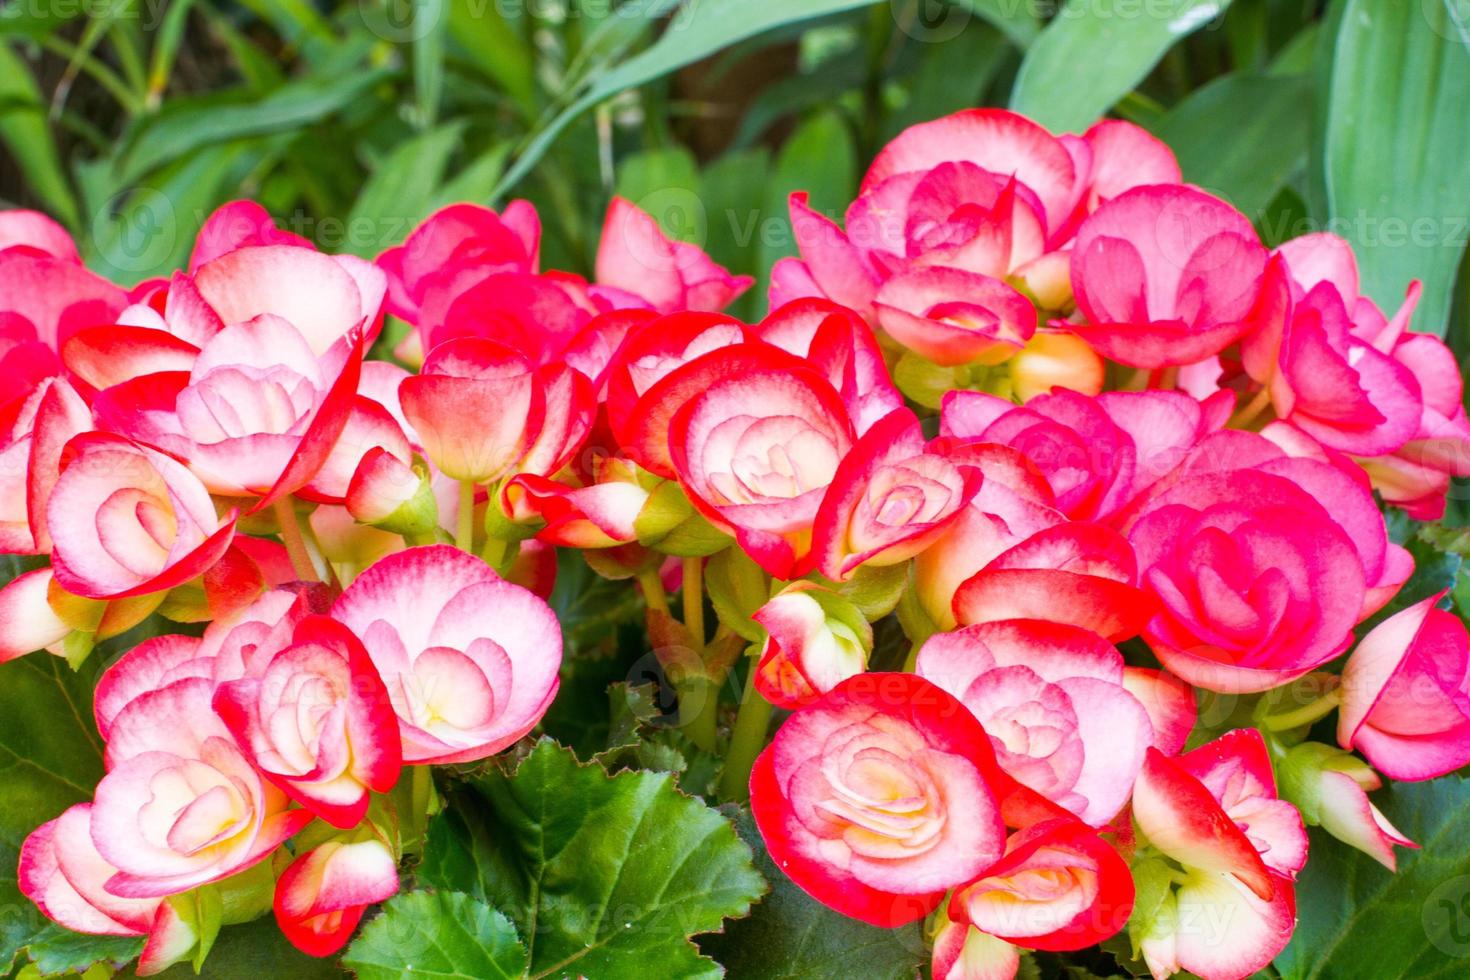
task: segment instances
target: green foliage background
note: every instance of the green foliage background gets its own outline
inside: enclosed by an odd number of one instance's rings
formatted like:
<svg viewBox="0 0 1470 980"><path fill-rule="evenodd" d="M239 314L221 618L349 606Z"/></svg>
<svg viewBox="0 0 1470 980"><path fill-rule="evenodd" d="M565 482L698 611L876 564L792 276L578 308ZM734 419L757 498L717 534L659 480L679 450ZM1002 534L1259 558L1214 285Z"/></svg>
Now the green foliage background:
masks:
<svg viewBox="0 0 1470 980"><path fill-rule="evenodd" d="M1415 323L1470 354L1470 3L1453 0L493 0L2 0L0 21L0 203L43 208L67 224L95 269L127 283L182 265L203 218L222 201L250 196L325 249L372 256L444 202L532 199L545 221L544 266L589 272L606 201L622 193L733 269L762 279L734 313L759 315L767 269L792 249L784 199L805 188L818 209L841 211L874 151L906 125L972 105L1011 105L1058 131L1079 131L1104 112L1140 123L1171 143L1189 180L1224 196L1250 216L1268 245L1313 230L1333 229L1356 244L1367 292L1394 308L1412 277L1426 285ZM776 876L744 814L717 812L680 792L707 788L710 763L669 733L636 735L656 720L633 686L648 655L635 609L584 569L565 569L558 599L574 653L546 731L605 765L671 770L604 775L548 744L446 789L461 806L434 830L414 888L366 928L346 962L362 976L559 975L555 944L598 943L597 978L648 976L662 960L685 975L780 976L912 976L924 954L915 929L883 933L833 917ZM1315 832L1296 939L1267 974L1294 979L1470 976L1470 792L1455 775L1430 785L1393 788L1379 805L1426 850L1403 857L1398 877ZM84 943L47 926L14 889L14 853L28 830L89 792L101 763L89 716L90 680L41 655L0 667L0 967L35 977L131 956L133 945ZM338 967L293 957L267 922L225 930L206 977L342 976ZM547 940L525 889L549 882L575 907L616 886L621 910L644 924L688 888L680 926L622 938L603 923L560 921ZM1439 588L1457 583L1466 520L1454 506L1448 528L1422 532L1415 551ZM1067 962L1041 957L1027 969L1070 978L1115 974L1124 968L1102 955ZM534 838L570 849L582 878L510 846ZM608 832L653 813L668 837L608 837ZM689 858L673 880L622 873L665 863L670 847ZM431 937L432 958L399 963L405 934ZM576 806L531 811L562 798L598 800L597 823Z"/></svg>

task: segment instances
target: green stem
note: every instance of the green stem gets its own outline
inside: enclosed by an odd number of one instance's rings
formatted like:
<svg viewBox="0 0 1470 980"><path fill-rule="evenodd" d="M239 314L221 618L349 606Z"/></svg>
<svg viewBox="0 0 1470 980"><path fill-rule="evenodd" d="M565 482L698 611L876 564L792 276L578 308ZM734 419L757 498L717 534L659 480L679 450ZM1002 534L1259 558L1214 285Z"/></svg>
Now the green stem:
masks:
<svg viewBox="0 0 1470 980"><path fill-rule="evenodd" d="M295 573L302 581L320 581L320 576L308 552L292 499L289 495L276 500L272 506L280 528L283 541Z"/></svg>
<svg viewBox="0 0 1470 980"><path fill-rule="evenodd" d="M1303 706L1291 711L1266 716L1261 722L1262 727L1272 732L1288 731L1314 722L1330 713L1339 705L1341 698L1340 689L1334 689L1321 697Z"/></svg>
<svg viewBox="0 0 1470 980"><path fill-rule="evenodd" d="M706 639L704 615L702 576L703 559L699 557L688 557L683 560L682 596L684 624L690 634L697 649L702 654Z"/></svg>
<svg viewBox="0 0 1470 980"><path fill-rule="evenodd" d="M764 745L772 713L772 705L763 698L755 688L754 673L752 669L731 737L719 789L721 798L739 802L748 798L750 773L756 758Z"/></svg>
<svg viewBox="0 0 1470 980"><path fill-rule="evenodd" d="M1271 404L1271 390L1267 387L1258 392L1253 399L1230 419L1228 425L1232 428L1243 428L1251 422L1267 407Z"/></svg>
<svg viewBox="0 0 1470 980"><path fill-rule="evenodd" d="M702 749L713 753L717 747L717 729L719 686L702 674L697 677L687 679L677 687L680 700L680 727L688 738Z"/></svg>
<svg viewBox="0 0 1470 980"><path fill-rule="evenodd" d="M658 611L668 615L670 611L665 591L660 577L656 568L650 568L638 573L637 580L642 590L645 603L649 609Z"/></svg>
<svg viewBox="0 0 1470 980"><path fill-rule="evenodd" d="M474 508L476 485L472 480L462 480L459 485L459 499L455 543L459 549L473 553L474 521Z"/></svg>

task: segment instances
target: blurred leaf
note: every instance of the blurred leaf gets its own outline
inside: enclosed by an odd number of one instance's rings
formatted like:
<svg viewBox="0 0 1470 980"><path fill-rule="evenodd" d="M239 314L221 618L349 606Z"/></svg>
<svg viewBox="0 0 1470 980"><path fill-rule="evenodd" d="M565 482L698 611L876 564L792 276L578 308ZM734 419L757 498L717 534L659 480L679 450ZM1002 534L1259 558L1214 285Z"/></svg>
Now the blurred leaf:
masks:
<svg viewBox="0 0 1470 980"><path fill-rule="evenodd" d="M240 0L240 5L252 11L276 28L284 39L293 44L304 45L312 41L327 43L335 41L335 35L330 25L317 10L310 0ZM376 0L362 0L361 11L364 18L368 17L368 7Z"/></svg>
<svg viewBox="0 0 1470 980"><path fill-rule="evenodd" d="M416 0L414 7L414 20L413 69L419 116L424 125L432 125L437 119L444 81L444 50L448 19L445 0Z"/></svg>
<svg viewBox="0 0 1470 980"><path fill-rule="evenodd" d="M529 173L569 122L598 103L629 88L657 79L740 41L778 28L827 15L866 6L875 0L704 0L681 7L662 36L645 50L597 77L589 89L541 128L526 145L503 178L494 197L499 198Z"/></svg>
<svg viewBox="0 0 1470 980"><path fill-rule="evenodd" d="M804 190L810 192L809 205L820 212L840 217L855 193L858 177L856 152L851 135L842 117L834 111L824 111L810 117L784 143L777 157L773 177L768 187L759 251L758 268L763 281L777 258L796 254L797 250L789 219L788 199L791 191Z"/></svg>
<svg viewBox="0 0 1470 980"><path fill-rule="evenodd" d="M1372 797L1389 820L1423 849L1398 851L1398 873L1392 873L1367 856L1313 827L1309 859L1296 884L1298 922L1291 942L1273 963L1285 980L1376 980L1388 977L1412 977L1416 980L1451 980L1465 976L1465 957L1470 954L1470 784L1454 774L1424 783L1396 783Z"/></svg>
<svg viewBox="0 0 1470 980"><path fill-rule="evenodd" d="M702 233L688 207L670 207L675 204L697 203L700 177L694 156L686 147L676 146L629 155L617 164L615 193L637 205L659 221L664 232L682 240L691 240Z"/></svg>
<svg viewBox="0 0 1470 980"><path fill-rule="evenodd" d="M258 102L227 104L174 103L134 134L119 159L117 181L120 186L130 184L160 165L225 140L298 129L316 122L352 104L363 92L392 73L385 69L354 71L325 79L309 78L289 83Z"/></svg>
<svg viewBox="0 0 1470 980"><path fill-rule="evenodd" d="M891 114L884 127L883 140L889 140L905 127L982 103L982 95L1005 61L1012 56L1011 48L999 32L978 20L965 27L963 33L943 43L923 46L920 63L909 84L907 99L902 108Z"/></svg>
<svg viewBox="0 0 1470 980"><path fill-rule="evenodd" d="M1327 112L1325 159L1329 210L1357 249L1364 291L1389 312L1397 308L1411 279L1422 279L1425 288L1413 322L1417 330L1444 335L1452 287L1470 227L1470 124L1466 98L1470 90L1470 39L1465 23L1454 21L1446 0L1347 0L1337 37Z"/></svg>
<svg viewBox="0 0 1470 980"><path fill-rule="evenodd" d="M4 42L0 42L0 143L4 143L31 189L46 207L74 229L80 222L80 214L74 194L67 181L53 135L46 119L40 92L26 63Z"/></svg>
<svg viewBox="0 0 1470 980"><path fill-rule="evenodd" d="M701 938L700 947L726 967L732 977L771 980L826 977L861 977L865 980L903 980L917 976L929 957L925 939L918 923L895 929L876 928L831 910L802 892L772 861L748 810L741 808L735 821L739 833L756 854L757 867L772 887L748 917L728 924L722 933Z"/></svg>
<svg viewBox="0 0 1470 980"><path fill-rule="evenodd" d="M490 203L492 193L505 165L511 146L507 140L494 145L474 159L441 187L435 197L432 210L453 203L465 201L486 205Z"/></svg>
<svg viewBox="0 0 1470 980"><path fill-rule="evenodd" d="M449 2L447 32L460 52L487 77L497 82L521 108L529 119L534 112L537 100L533 49L519 29L521 25L513 25L502 10L507 5Z"/></svg>
<svg viewBox="0 0 1470 980"><path fill-rule="evenodd" d="M955 5L975 12L1000 29L1017 45L1024 48L1033 42L1041 31L1042 26L1039 11L1042 5L1011 0L954 0Z"/></svg>
<svg viewBox="0 0 1470 980"><path fill-rule="evenodd" d="M1131 7L1129 17L1109 5L1098 6L1091 0L1069 0L1031 45L1022 62L1011 97L1011 106L1054 132L1081 132L1140 82L1173 44L1207 24L1228 8L1230 0L1168 0Z"/></svg>
<svg viewBox="0 0 1470 980"><path fill-rule="evenodd" d="M402 977L471 977L481 980L510 980L524 976L527 965L527 953L510 921L502 913L467 895L451 892L412 892L395 896L384 905L381 914L368 923L343 956L343 962L362 980L395 980Z"/></svg>
<svg viewBox="0 0 1470 980"><path fill-rule="evenodd" d="M531 977L582 976L605 978L646 976L652 963L660 976L721 977L720 965L700 955L688 936L720 929L727 917L744 915L766 887L752 865L751 853L721 814L675 790L671 775L637 770L609 777L600 767L580 765L569 750L543 739L512 773L493 771L449 796L451 806L432 822L418 878L431 887L464 892L506 911L528 943Z"/></svg>
<svg viewBox="0 0 1470 980"><path fill-rule="evenodd" d="M728 153L707 165L702 175L700 196L706 212L706 235L703 246L711 257L735 274L757 274L757 253L765 215L764 204L771 166L770 153L764 146L752 150ZM765 306L762 283L758 284L737 299L729 311L737 317L748 320L758 319Z"/></svg>
<svg viewBox="0 0 1470 980"><path fill-rule="evenodd" d="M106 163L80 168L79 178L88 199L89 219L78 242L89 265L100 274L125 285L156 275L163 275L186 264L197 233L205 218L261 159L280 150L280 142L246 140L206 147L149 177L145 183L130 191L115 192Z"/></svg>
<svg viewBox="0 0 1470 980"><path fill-rule="evenodd" d="M401 143L370 175L352 208L347 224L354 229L373 229L369 234L352 233L348 245L349 252L370 258L389 246L402 242L413 227L429 214L450 159L460 142L466 123L459 119Z"/></svg>
<svg viewBox="0 0 1470 980"><path fill-rule="evenodd" d="M1176 105L1157 125L1154 132L1176 152L1185 180L1224 196L1248 217L1257 221L1293 173L1304 164L1310 133L1310 115L1304 109L1313 94L1309 76L1273 76L1233 74L1213 80ZM1221 140L1221 132L1230 132L1229 140Z"/></svg>
<svg viewBox="0 0 1470 980"><path fill-rule="evenodd" d="M779 79L763 87L744 113L731 144L732 149L748 149L772 126L786 118L834 101L844 93L860 87L867 78L868 66L863 52L857 51L848 56L834 59L814 71ZM949 50L950 45L934 46L934 51ZM948 80L951 91L957 88L954 77Z"/></svg>

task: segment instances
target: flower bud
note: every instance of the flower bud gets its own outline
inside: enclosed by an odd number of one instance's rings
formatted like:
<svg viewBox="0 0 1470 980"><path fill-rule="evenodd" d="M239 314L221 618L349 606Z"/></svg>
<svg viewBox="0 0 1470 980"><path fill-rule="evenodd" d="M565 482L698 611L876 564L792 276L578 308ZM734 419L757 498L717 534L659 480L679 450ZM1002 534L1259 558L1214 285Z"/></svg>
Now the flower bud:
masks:
<svg viewBox="0 0 1470 980"><path fill-rule="evenodd" d="M427 471L421 464L409 465L381 447L376 447L365 455L353 475L347 491L346 505L355 520L406 536L420 536L431 533L438 523L437 505Z"/></svg>
<svg viewBox="0 0 1470 980"><path fill-rule="evenodd" d="M1048 393L1055 387L1070 389L1086 395L1096 395L1102 391L1104 380L1104 362L1084 340L1072 334L1046 331L1038 333L1007 363L1014 395L1023 402Z"/></svg>
<svg viewBox="0 0 1470 980"><path fill-rule="evenodd" d="M1394 827L1368 799L1365 792L1380 788L1383 782L1367 763L1348 753L1324 744L1308 742L1296 746L1288 752L1278 769L1283 796L1296 804L1307 824L1319 826L1338 839L1364 852L1391 870L1396 868L1395 846L1418 848L1415 844Z"/></svg>
<svg viewBox="0 0 1470 980"><path fill-rule="evenodd" d="M858 608L849 599L806 582L797 582L769 600L751 617L768 632L753 682L763 698L780 707L794 709L814 701L845 679L864 672L873 641L872 630Z"/></svg>
<svg viewBox="0 0 1470 980"><path fill-rule="evenodd" d="M399 886L396 863L389 849L377 838L354 843L330 840L298 858L286 869L277 883L274 904L275 917L282 931L294 946L310 955L325 957L344 947L367 907L396 893Z"/></svg>

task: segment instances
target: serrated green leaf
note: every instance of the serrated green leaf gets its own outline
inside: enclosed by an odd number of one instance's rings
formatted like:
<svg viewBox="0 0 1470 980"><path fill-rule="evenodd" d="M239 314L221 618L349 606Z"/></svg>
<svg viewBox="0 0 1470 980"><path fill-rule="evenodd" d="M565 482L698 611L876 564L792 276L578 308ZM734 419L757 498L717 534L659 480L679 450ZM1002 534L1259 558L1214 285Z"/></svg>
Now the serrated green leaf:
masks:
<svg viewBox="0 0 1470 980"><path fill-rule="evenodd" d="M1169 0L1130 7L1131 16L1122 16L1119 10L1087 0L1069 0L1030 46L1017 74L1010 106L1055 132L1081 132L1146 77L1151 69L1174 43L1214 20L1229 6L1230 0Z"/></svg>
<svg viewBox="0 0 1470 980"><path fill-rule="evenodd" d="M1297 883L1298 923L1292 941L1274 963L1285 980L1381 980L1388 977L1412 977L1416 980L1448 980L1464 976L1470 949L1470 785L1456 775L1422 783L1396 783L1373 798L1391 822L1423 848L1419 851L1399 851L1399 870L1393 874L1366 855L1313 828L1308 862Z"/></svg>
<svg viewBox="0 0 1470 980"><path fill-rule="evenodd" d="M478 980L514 980L526 974L527 954L513 925L505 915L470 896L453 892L411 892L394 897L383 906L382 913L365 925L342 959L362 980L397 980L404 977L443 978L474 978Z"/></svg>
<svg viewBox="0 0 1470 980"><path fill-rule="evenodd" d="M778 869L767 853L748 811L742 808L735 823L742 837L755 850L759 870L771 884L771 891L746 918L729 924L722 934L701 938L700 948L726 966L732 978L760 978L764 980L816 980L835 977L861 977L865 980L913 978L928 959L927 945L917 923L896 929L877 928L834 912L808 896Z"/></svg>
<svg viewBox="0 0 1470 980"><path fill-rule="evenodd" d="M464 892L503 910L527 939L531 977L643 978L655 963L659 976L719 977L721 967L701 955L686 937L720 929L727 917L744 915L765 888L748 848L721 814L675 790L671 774L636 771L609 776L599 767L581 765L569 751L545 739L511 772L494 771L448 794L449 808L432 823L418 876L425 886Z"/></svg>
<svg viewBox="0 0 1470 980"><path fill-rule="evenodd" d="M51 924L43 930L29 943L26 953L41 975L48 976L70 973L82 973L95 964L106 963L113 967L121 967L136 958L142 950L143 939L136 937L99 936L78 934Z"/></svg>
<svg viewBox="0 0 1470 980"><path fill-rule="evenodd" d="M1330 216L1357 249L1363 291L1388 311L1396 310L1411 279L1422 279L1425 288L1414 318L1414 329L1444 335L1453 282L1470 230L1470 118L1466 111L1466 94L1470 88L1470 26L1450 13L1456 5L1442 0L1346 0L1337 37L1326 113L1325 168Z"/></svg>

